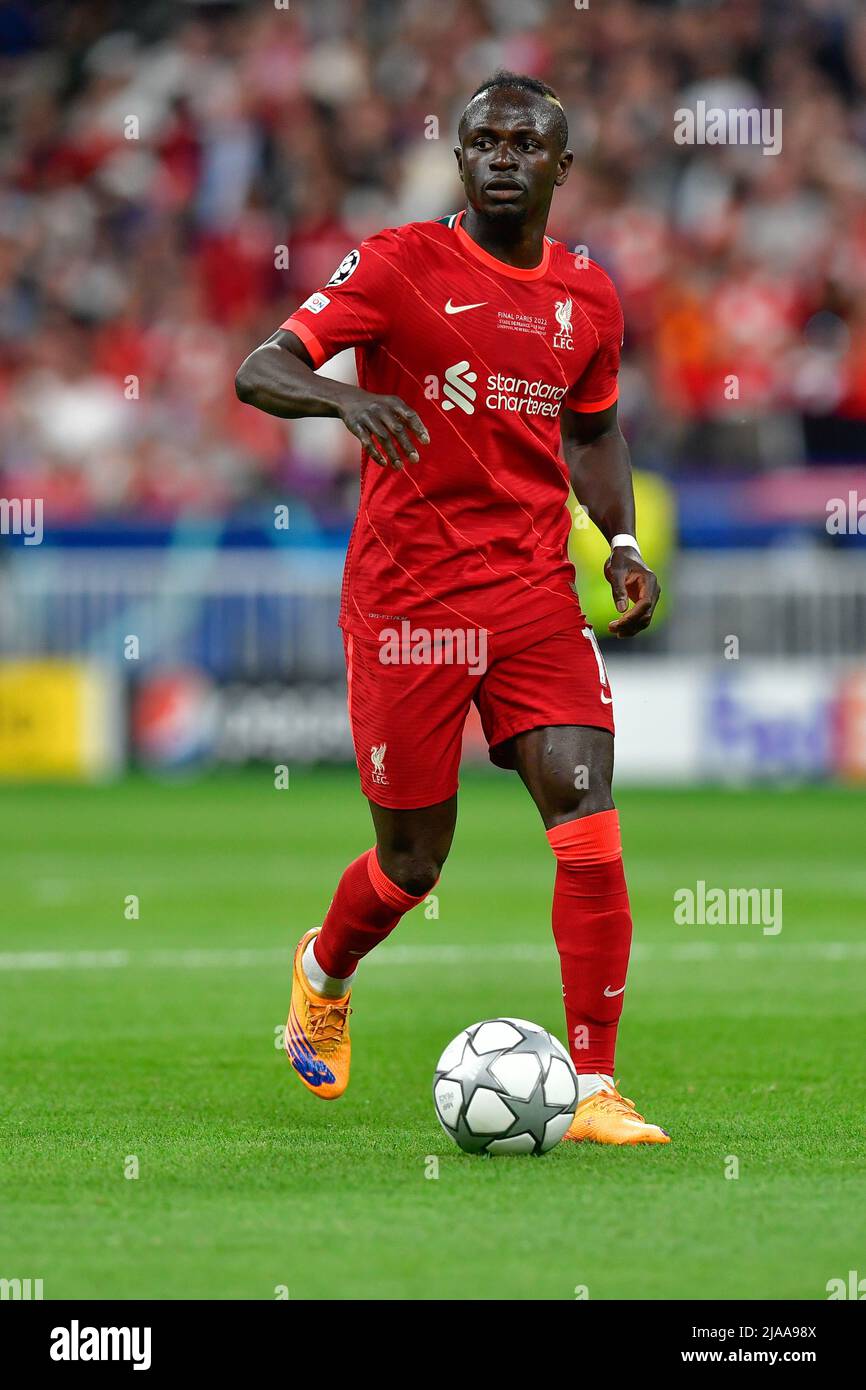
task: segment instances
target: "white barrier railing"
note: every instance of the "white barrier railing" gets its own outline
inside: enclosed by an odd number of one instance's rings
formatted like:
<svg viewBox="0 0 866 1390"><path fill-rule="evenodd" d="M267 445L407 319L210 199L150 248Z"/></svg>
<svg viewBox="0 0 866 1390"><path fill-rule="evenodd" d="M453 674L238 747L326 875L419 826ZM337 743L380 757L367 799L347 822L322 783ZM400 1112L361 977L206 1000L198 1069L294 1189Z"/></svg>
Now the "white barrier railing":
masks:
<svg viewBox="0 0 866 1390"><path fill-rule="evenodd" d="M831 554L813 550L793 548L742 552L690 552L678 558L672 585L671 618L666 631L666 649L677 654L720 654L729 635L738 637L740 656L811 656L848 657L866 654L866 551Z"/></svg>
<svg viewBox="0 0 866 1390"><path fill-rule="evenodd" d="M138 636L142 663L196 661L227 676L291 675L325 677L342 670L341 641L336 627L343 556L338 551L298 550L275 552L200 549L152 550L57 550L34 548L7 553L0 575L0 654L83 654L121 661L125 637ZM668 620L640 646L677 655L720 655L729 636L738 637L740 656L789 656L848 657L866 654L866 554L827 554L789 549L784 551L687 553L679 557L667 585Z"/></svg>

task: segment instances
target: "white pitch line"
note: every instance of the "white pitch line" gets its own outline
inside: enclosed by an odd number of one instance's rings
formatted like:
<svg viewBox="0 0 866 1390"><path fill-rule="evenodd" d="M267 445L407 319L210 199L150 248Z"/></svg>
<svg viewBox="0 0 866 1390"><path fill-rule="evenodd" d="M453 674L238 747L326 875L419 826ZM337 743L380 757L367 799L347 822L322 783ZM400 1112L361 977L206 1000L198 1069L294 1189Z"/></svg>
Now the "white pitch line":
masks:
<svg viewBox="0 0 866 1390"><path fill-rule="evenodd" d="M0 953L0 972L135 969L194 970L204 968L257 968L290 963L291 947L282 948L196 949L171 948L148 950L33 951ZM834 962L866 959L866 942L788 942L781 936L750 942L696 941L677 943L635 943L631 959L668 964L690 964L727 958L734 960L768 960L772 953L786 959ZM506 943L483 946L398 944L369 955L364 967L481 965L495 963L554 963L557 955L552 941L549 945Z"/></svg>

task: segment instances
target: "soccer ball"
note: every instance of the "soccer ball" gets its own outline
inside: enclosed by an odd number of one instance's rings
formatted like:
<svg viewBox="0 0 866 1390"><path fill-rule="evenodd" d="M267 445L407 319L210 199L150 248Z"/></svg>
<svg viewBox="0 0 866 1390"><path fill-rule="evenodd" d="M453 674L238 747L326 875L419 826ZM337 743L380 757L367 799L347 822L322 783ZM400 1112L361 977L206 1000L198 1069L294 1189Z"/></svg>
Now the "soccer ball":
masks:
<svg viewBox="0 0 866 1390"><path fill-rule="evenodd" d="M572 1121L578 1096L576 1072L567 1051L549 1032L528 1021L512 1018L500 1018L477 1023L464 1030L446 1047L439 1060L433 1082L434 1109L444 1130L465 1152L473 1154L544 1154L560 1141Z"/></svg>

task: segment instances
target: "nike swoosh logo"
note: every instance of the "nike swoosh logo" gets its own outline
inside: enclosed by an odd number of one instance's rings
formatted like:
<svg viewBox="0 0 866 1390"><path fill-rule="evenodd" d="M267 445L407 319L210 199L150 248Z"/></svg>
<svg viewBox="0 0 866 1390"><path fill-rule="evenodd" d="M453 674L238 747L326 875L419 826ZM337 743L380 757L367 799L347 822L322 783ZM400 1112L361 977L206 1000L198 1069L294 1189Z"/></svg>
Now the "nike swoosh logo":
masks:
<svg viewBox="0 0 866 1390"><path fill-rule="evenodd" d="M450 297L444 306L446 314L458 314L476 308L485 306L487 301L479 303L467 304L457 306L453 305Z"/></svg>
<svg viewBox="0 0 866 1390"><path fill-rule="evenodd" d="M612 704L612 697L606 695L602 692L600 696L602 703L607 704L607 705Z"/></svg>
<svg viewBox="0 0 866 1390"><path fill-rule="evenodd" d="M614 997L622 993L626 987L624 984L621 988L614 990L610 989L610 987L605 987L604 994L607 997Z"/></svg>

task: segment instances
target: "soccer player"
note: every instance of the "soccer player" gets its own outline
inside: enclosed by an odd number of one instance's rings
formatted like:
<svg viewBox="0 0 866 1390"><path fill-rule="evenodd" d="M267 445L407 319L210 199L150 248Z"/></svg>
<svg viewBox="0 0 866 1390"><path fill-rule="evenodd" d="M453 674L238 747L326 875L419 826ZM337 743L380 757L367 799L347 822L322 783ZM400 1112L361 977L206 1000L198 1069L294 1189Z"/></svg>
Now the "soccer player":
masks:
<svg viewBox="0 0 866 1390"><path fill-rule="evenodd" d="M285 1046L296 1075L313 1094L329 1100L344 1093L350 1074L350 994L357 966L437 884L455 829L461 738L471 700L477 704L494 765L516 770L537 805L556 864L552 922L560 958L570 1050L579 1079L579 1102L566 1138L612 1144L668 1143L666 1131L643 1120L614 1082L614 1049L626 981L632 925L611 785L614 729L609 683L597 642L580 608L568 555L568 484L612 547L605 569L618 613L609 630L624 639L648 627L660 590L637 545L629 453L617 422L617 381L624 322L614 286L598 265L545 235L550 202L572 166L565 113L553 90L535 78L500 72L476 90L461 116L456 157L467 206L455 215L381 231L348 253L335 272L238 370L239 399L279 417L337 416L362 445L360 500L345 567L340 616L346 655L349 715L360 776L375 828L376 845L345 868L321 926L305 932L296 950ZM356 349L359 387L330 380L314 370L350 345Z"/></svg>

